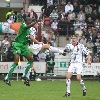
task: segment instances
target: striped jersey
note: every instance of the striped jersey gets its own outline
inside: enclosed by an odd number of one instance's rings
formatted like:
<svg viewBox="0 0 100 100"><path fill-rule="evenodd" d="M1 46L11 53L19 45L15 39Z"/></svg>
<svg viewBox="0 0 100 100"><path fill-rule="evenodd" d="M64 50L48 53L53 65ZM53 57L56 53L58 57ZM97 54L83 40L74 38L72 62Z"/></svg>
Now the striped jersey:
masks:
<svg viewBox="0 0 100 100"><path fill-rule="evenodd" d="M90 53L88 49L82 44L79 43L75 46L74 46L71 44L67 44L65 47L68 45L70 45L71 49L73 46L73 50L71 50L70 54L71 52L71 58L70 62L73 63L80 62L78 63L83 63L84 61L84 54L87 55Z"/></svg>
<svg viewBox="0 0 100 100"><path fill-rule="evenodd" d="M35 39L37 35L37 32L35 28L33 27L31 27L30 29L30 33ZM33 43L34 45L34 42Z"/></svg>

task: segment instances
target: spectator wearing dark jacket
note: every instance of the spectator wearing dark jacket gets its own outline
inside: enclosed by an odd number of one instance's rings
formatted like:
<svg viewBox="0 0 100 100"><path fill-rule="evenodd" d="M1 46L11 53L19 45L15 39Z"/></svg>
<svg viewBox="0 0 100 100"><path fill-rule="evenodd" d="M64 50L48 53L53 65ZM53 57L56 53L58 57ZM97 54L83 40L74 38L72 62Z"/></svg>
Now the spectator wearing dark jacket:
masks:
<svg viewBox="0 0 100 100"><path fill-rule="evenodd" d="M58 6L58 11L63 10L64 13L65 9L65 3L66 2L62 1L61 2Z"/></svg>
<svg viewBox="0 0 100 100"><path fill-rule="evenodd" d="M36 19L38 18L37 14L35 13L33 9L32 8L28 14L28 18L29 17Z"/></svg>
<svg viewBox="0 0 100 100"><path fill-rule="evenodd" d="M65 20L63 19L65 18L61 18L61 19L58 23L58 33L61 35L65 35L67 32L66 28L68 27L66 26L67 24Z"/></svg>
<svg viewBox="0 0 100 100"><path fill-rule="evenodd" d="M25 18L26 18L26 14L24 13L24 9L23 11L22 9L20 14L18 14L17 19L18 22L24 22Z"/></svg>
<svg viewBox="0 0 100 100"><path fill-rule="evenodd" d="M49 17L51 12L52 8L48 2L47 5L42 7L41 10L41 11L43 15L43 16L48 17Z"/></svg>

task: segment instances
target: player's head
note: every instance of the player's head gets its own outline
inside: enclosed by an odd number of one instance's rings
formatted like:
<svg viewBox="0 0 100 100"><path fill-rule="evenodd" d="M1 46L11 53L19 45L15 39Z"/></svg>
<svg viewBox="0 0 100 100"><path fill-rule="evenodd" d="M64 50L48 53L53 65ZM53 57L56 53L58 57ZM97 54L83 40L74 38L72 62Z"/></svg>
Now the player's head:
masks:
<svg viewBox="0 0 100 100"><path fill-rule="evenodd" d="M29 17L27 17L25 18L25 22L27 25L31 24L33 19Z"/></svg>
<svg viewBox="0 0 100 100"><path fill-rule="evenodd" d="M35 25L32 26L37 29L38 28L38 24L37 22ZM31 21L35 22L38 20L34 19Z"/></svg>
<svg viewBox="0 0 100 100"><path fill-rule="evenodd" d="M77 44L77 40L78 42L77 37L76 35L72 35L72 44Z"/></svg>
<svg viewBox="0 0 100 100"><path fill-rule="evenodd" d="M37 23L33 26L36 30L38 27L38 23Z"/></svg>

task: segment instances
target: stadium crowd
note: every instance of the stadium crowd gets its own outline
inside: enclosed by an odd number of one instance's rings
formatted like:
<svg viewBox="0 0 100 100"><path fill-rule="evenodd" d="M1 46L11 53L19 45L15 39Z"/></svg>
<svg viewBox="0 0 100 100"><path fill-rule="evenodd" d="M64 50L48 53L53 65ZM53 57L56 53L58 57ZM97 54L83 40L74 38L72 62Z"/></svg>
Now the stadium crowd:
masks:
<svg viewBox="0 0 100 100"><path fill-rule="evenodd" d="M6 22L10 23L17 22L24 22L24 20L26 17L26 16L37 19L42 18L41 20L44 20L44 24L46 24L45 21L45 19L47 19L49 23L48 26L49 24L50 29L52 29L52 32L49 32L47 37L44 37L44 34L41 34L41 38L40 41L51 44L53 46L55 46L56 36L65 35L71 37L71 35L76 34L80 43L84 44L91 52L92 63L93 62L100 62L100 5L97 5L97 3L91 4L92 3L82 4L78 4L77 0L75 2L71 3L71 1L68 1L66 4L63 0L59 3L61 4L57 4L57 2L54 2L53 6L48 3L41 8L41 14L39 17L37 14L34 10L35 9L31 9L29 13L27 15L22 8L21 11L17 16L12 8L6 15ZM10 52L12 51L11 47L12 41L11 44L8 40L9 37L7 36L5 36L3 41L1 41L1 50L2 50L5 57L1 57L3 58L2 61L9 61L12 59L13 59L11 55L14 55ZM37 59L37 58L39 58L44 59L40 57L45 57L43 56L39 56L41 55L40 53L38 57L37 56L37 55L32 56Z"/></svg>

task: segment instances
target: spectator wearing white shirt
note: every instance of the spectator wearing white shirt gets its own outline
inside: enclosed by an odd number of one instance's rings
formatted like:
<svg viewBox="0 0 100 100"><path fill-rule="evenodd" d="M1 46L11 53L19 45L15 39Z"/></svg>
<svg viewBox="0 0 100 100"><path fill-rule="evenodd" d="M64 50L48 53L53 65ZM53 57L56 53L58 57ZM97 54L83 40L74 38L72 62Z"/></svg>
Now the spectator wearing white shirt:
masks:
<svg viewBox="0 0 100 100"><path fill-rule="evenodd" d="M9 16L9 19L6 21L9 23L14 23L14 21L13 16Z"/></svg>
<svg viewBox="0 0 100 100"><path fill-rule="evenodd" d="M51 27L54 32L55 30L56 32L57 28L58 23L56 19L52 22Z"/></svg>
<svg viewBox="0 0 100 100"><path fill-rule="evenodd" d="M65 12L66 14L70 11L69 10L73 11L73 6L69 0L68 3L65 7Z"/></svg>

